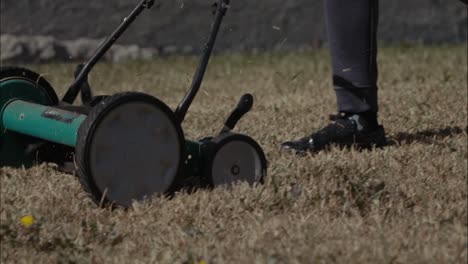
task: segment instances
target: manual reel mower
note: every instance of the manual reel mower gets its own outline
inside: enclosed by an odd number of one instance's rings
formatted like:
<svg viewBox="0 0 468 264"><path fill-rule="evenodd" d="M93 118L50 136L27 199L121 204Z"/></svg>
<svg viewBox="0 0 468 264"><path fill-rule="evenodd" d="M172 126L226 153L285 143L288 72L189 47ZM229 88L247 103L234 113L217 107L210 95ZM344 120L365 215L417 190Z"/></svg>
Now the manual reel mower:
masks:
<svg viewBox="0 0 468 264"><path fill-rule="evenodd" d="M198 141L185 139L181 125L189 108L201 85L221 23L229 5L229 0L218 0L215 5L215 17L209 38L199 62L191 87L175 111L156 98L146 94L133 92L120 93L109 96L93 96L88 80L88 75L94 66L143 10L152 7L154 0L142 0L85 64L79 65L75 72L75 79L60 101L51 85L42 76L27 69L12 67L0 67L0 166L30 166L38 161L55 162L64 170L77 173L82 185L96 203L117 205L127 207L134 201L155 194L171 194L183 187L211 187L243 181L253 184L262 182L266 174L266 158L259 144L248 136L231 132L241 117L251 109L254 100L250 94L244 95L236 108L229 117L220 133L214 137L208 137ZM83 105L73 105L80 92Z"/></svg>

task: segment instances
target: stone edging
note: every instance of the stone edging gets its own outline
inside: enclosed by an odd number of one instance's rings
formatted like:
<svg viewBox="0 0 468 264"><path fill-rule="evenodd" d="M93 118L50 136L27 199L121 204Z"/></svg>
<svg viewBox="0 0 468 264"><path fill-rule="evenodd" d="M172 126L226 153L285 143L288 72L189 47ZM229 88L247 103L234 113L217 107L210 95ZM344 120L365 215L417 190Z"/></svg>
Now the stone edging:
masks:
<svg viewBox="0 0 468 264"><path fill-rule="evenodd" d="M81 38L74 40L59 40L50 36L18 36L6 34L0 36L0 61L3 63L16 62L32 62L36 63L40 62L61 61L59 62L70 61L83 61L90 57L103 40ZM104 61L116 62L135 59L148 60L158 56L177 54L193 54L195 49L189 46L180 48L175 46L167 46L159 48L143 48L136 45L120 45L116 44L105 54Z"/></svg>

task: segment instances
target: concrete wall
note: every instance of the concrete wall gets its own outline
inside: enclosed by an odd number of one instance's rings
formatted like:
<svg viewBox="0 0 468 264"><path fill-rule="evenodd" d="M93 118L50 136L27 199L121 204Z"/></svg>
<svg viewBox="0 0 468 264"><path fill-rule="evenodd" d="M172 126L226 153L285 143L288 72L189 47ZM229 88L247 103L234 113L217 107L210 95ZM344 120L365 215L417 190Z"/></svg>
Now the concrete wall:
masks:
<svg viewBox="0 0 468 264"><path fill-rule="evenodd" d="M324 41L323 0L232 0L230 9L217 45L217 50L247 50L292 49L304 46L320 46ZM71 1L55 0L0 0L0 34L25 35L43 35L52 37L58 40L74 40L80 38L99 39L106 36L136 4L140 0L75 0ZM383 42L458 43L467 41L467 10L465 5L456 0L383 0L381 4L381 21L379 31L379 38ZM198 48L207 34L211 19L211 11L209 7L213 1L209 0L160 0L151 11L143 13L119 43L126 45L134 44L159 50L170 46L169 50L191 50Z"/></svg>

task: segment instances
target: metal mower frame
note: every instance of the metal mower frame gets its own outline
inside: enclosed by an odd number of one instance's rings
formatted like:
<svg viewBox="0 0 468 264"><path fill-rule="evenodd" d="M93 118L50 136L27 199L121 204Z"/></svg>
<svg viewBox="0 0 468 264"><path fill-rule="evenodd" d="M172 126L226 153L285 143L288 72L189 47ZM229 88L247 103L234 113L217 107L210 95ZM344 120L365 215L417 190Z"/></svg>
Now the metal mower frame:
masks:
<svg viewBox="0 0 468 264"><path fill-rule="evenodd" d="M35 153L40 152L41 160L59 163L62 169L71 172L76 171L84 188L97 204L112 204L127 207L134 200L139 200L153 194L171 194L182 188L209 187L243 181L253 184L262 183L266 175L267 163L263 150L257 142L246 135L233 133L232 130L240 119L253 107L253 95L245 94L227 119L219 134L196 141L185 139L181 125L201 85L223 19L229 7L230 0L217 0L214 5L214 20L188 92L174 111L156 98L142 93L129 92L106 96L94 96L88 80L89 73L104 55L142 12L154 6L154 0L142 0L84 64L78 64L74 74L75 78L60 101L49 83L38 74L23 68L5 67L0 68L0 166L31 166L35 158ZM81 92L82 105L73 105ZM129 171L127 167L143 167L135 172Z"/></svg>

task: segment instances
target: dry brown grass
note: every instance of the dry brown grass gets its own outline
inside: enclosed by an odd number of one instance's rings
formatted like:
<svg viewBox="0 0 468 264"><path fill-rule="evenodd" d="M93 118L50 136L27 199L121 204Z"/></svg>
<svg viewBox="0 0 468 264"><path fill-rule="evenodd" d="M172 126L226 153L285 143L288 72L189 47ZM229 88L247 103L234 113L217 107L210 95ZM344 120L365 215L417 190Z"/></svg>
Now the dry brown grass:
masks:
<svg viewBox="0 0 468 264"><path fill-rule="evenodd" d="M257 99L253 111L242 120L237 129L256 138L263 146L270 163L266 184L252 188L242 185L230 189L200 190L193 194L181 193L171 200L158 198L135 204L128 211L99 209L86 196L75 177L56 172L50 164L28 169L0 169L1 190L0 235L1 262L38 263L60 262L93 263L195 263L201 261L215 263L467 263L467 61L466 47L399 47L382 49L380 59L381 119L393 144L382 149L362 152L336 149L301 158L278 153L277 144L283 140L298 137L326 124L328 114L333 113L335 101L329 78L330 74L326 51L256 56L226 55L214 59L201 92L190 111L183 129L190 138L197 138L219 131L224 118L243 92L253 92ZM153 61L98 66L92 75L92 85L100 94L129 90L143 91L158 97L174 108L190 82L195 58L178 57ZM70 79L73 65L34 65L33 69L45 74L61 94ZM31 228L25 228L19 224L20 217L29 213L37 219Z"/></svg>

